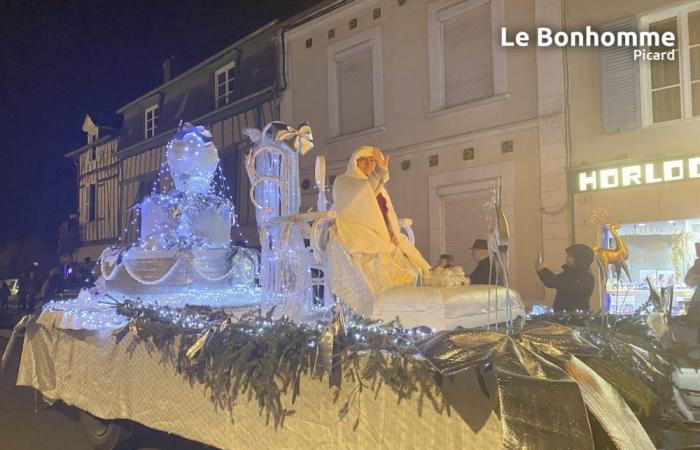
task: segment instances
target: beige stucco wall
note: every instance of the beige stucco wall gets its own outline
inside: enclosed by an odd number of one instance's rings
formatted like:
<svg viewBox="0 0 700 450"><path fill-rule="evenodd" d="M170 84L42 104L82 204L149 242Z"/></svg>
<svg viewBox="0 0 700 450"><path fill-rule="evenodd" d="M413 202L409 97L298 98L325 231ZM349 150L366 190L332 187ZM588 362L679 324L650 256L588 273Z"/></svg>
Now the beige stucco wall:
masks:
<svg viewBox="0 0 700 450"><path fill-rule="evenodd" d="M571 146L571 164L575 166L627 158L641 158L671 154L700 153L700 120L695 119L670 122L622 132L607 134L603 133L601 115L599 50L594 48L590 49L573 48L568 50L569 78L569 99ZM587 25L595 27L632 16L641 16L656 10L685 3L667 0L587 0L587 1L566 1L566 18L569 29L581 29Z"/></svg>
<svg viewBox="0 0 700 450"><path fill-rule="evenodd" d="M357 145L370 141L384 148L391 149L441 138L470 131L480 130L537 117L536 63L534 48L509 50L507 55L509 101L484 106L429 119L429 81L427 23L427 1L410 1L401 6L394 0L355 2L367 5L355 13L344 15L336 14L339 18L315 27L296 30L288 43L292 117L308 120L312 125L317 146L331 160L346 159ZM386 132L327 145L328 129L328 45L338 42L349 36L377 26L382 28L383 82L383 100ZM535 22L532 1L508 0L505 5L507 25L514 28L528 27ZM358 28L349 31L347 23L351 18L358 18ZM382 7L382 17L372 21L372 9ZM336 37L332 40L327 39L327 31L332 28L336 29ZM313 38L313 48L305 49L305 40Z"/></svg>
<svg viewBox="0 0 700 450"><path fill-rule="evenodd" d="M453 176L458 180L465 169L475 168L469 175L478 177L480 167L513 165L514 171L513 190L504 194L514 206L509 218L513 239L513 257L511 268L515 285L527 303L542 303L544 291L533 271L533 262L543 246L543 232L540 208L542 204L541 166L541 145L563 146L564 137L541 136L541 110L538 101L538 55L535 47L506 50L508 100L431 118L429 114L429 86L427 1L410 1L401 6L395 1L368 0L350 3L354 10L348 15L339 10L289 33L287 37L289 90L284 93L281 108L281 119L293 124L307 119L313 127L316 149L302 159L302 179L310 179L312 187L303 192L304 209L315 205L316 193L313 184L313 166L316 155L326 155L329 175L343 173L348 156L358 145L370 144L379 146L391 155L389 190L400 217L412 217L418 247L426 257L436 254L435 243L431 244L429 179L438 175ZM328 46L349 36L381 25L383 77L384 130L373 134L334 143L328 143ZM535 22L535 1L504 0L507 28L532 30ZM553 234L557 244L555 254L569 242L567 216L564 212ZM560 197L565 197L564 176L564 155L554 163L560 164L557 181L544 188L546 196L557 190ZM501 142L513 139L514 153L501 153ZM475 150L475 160L464 161L461 151L472 146ZM427 159L434 155L439 156L439 165L431 168ZM348 21L356 17L359 25L355 30L348 30ZM381 19L372 20L372 9L382 8ZM401 161L411 160L410 170L401 170ZM327 34L330 28L335 28L336 37L329 41ZM313 39L312 49L305 48L305 40ZM546 70L539 72L554 76L558 73ZM555 107L544 114L560 113ZM552 83L563 83L560 77Z"/></svg>

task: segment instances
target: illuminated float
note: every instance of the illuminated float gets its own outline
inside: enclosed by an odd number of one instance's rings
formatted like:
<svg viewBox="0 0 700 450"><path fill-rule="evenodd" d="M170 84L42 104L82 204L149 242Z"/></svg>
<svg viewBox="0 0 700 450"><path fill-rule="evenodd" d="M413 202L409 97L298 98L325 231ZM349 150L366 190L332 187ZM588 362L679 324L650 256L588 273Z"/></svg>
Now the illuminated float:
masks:
<svg viewBox="0 0 700 450"><path fill-rule="evenodd" d="M169 147L168 164L175 187L169 193L152 195L140 203L142 239L128 249L104 251L102 284L74 302L50 302L38 317L25 316L13 333L5 353L10 352L18 331L26 327L18 385L34 387L50 402L59 399L82 410L80 419L116 443L124 428L112 419L129 420L221 448L348 448L432 446L490 448L563 448L573 441L576 448L593 448L593 432L588 417L594 417L617 448L655 448L622 396L587 364L589 360L618 362L632 351L625 343L608 350L599 331L590 330L603 348L598 348L570 327L544 321L522 327L512 322L525 315L518 294L507 287L508 228L499 203L500 190L496 184L487 210L490 223L489 249L503 272L506 287L457 285L426 280L420 285L395 287L376 294L363 283L362 269L351 255L339 253L347 270L339 279L328 260L339 213L327 207L324 158L317 158L316 181L319 192L316 212L300 213L298 158L312 148L311 130L305 125L295 129L276 121L261 130L244 130L254 143L246 161L260 234L261 251L258 277L254 252L230 246L231 204L211 189L217 156L205 129L184 128ZM431 332L420 328L482 327L505 322L506 333L485 329ZM275 305L274 313L226 311L211 306L261 308ZM400 223L406 240L414 240L409 220ZM398 315L405 328L365 318L392 321ZM653 365L634 364L639 368L661 375ZM359 394L366 389L368 406L360 407ZM340 420L352 410L355 421ZM642 384L629 376L624 383ZM434 408L423 407L424 396ZM354 273L349 285L342 278ZM238 287L239 296L229 296Z"/></svg>

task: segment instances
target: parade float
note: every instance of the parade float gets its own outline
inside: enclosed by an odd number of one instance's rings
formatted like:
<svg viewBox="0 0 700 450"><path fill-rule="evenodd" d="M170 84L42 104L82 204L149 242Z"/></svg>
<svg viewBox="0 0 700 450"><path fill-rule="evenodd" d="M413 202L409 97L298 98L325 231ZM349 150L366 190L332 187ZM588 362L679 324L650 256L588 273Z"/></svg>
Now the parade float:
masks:
<svg viewBox="0 0 700 450"><path fill-rule="evenodd" d="M672 359L678 348L663 347L644 321L633 318L611 322L590 315L545 316L528 321L517 292L508 287L508 227L500 208L498 184L484 214L490 225L489 247L495 264L504 272L504 286L479 286L427 279L381 292L371 289L356 260L342 248L329 252L338 215L327 198L324 159L316 159L316 182L319 194L315 211L300 212L299 160L313 149L311 129L305 123L296 129L276 121L261 130L246 129L252 143L246 162L260 235L260 253L230 245L233 205L215 186L218 157L207 129L185 125L168 145L167 174L174 184L170 192L154 193L141 202L140 241L105 250L101 259L102 280L75 300L49 303L38 316L26 316L15 331L24 330L24 344L17 384L36 388L48 402L60 401L83 410L84 422L105 424L91 435L97 447L110 449L123 435L123 419L220 448L587 448L654 448L646 420L673 420L677 409L667 402L678 394L671 380ZM414 239L409 220L400 220L404 240Z"/></svg>

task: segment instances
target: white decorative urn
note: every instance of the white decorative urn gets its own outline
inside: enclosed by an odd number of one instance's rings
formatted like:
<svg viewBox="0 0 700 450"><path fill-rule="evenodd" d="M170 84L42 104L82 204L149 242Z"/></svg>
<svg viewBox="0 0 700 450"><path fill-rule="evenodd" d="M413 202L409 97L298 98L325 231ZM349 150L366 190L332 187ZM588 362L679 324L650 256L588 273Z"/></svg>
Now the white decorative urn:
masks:
<svg viewBox="0 0 700 450"><path fill-rule="evenodd" d="M193 193L206 193L209 189L219 162L218 153L216 148L212 141L212 134L202 126L194 127L188 123L177 132L172 141L168 144L166 157L172 179L178 191Z"/></svg>

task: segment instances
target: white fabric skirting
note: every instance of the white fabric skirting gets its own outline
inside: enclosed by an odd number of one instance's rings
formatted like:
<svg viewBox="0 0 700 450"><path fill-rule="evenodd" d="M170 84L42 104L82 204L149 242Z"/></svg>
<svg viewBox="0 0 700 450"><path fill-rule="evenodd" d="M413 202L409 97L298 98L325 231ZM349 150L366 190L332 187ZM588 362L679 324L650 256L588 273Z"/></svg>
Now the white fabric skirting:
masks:
<svg viewBox="0 0 700 450"><path fill-rule="evenodd" d="M404 449L501 448L501 427L492 409L492 403L480 390L475 373L471 371L459 376L446 378L444 382L446 396L452 400L451 413L437 414L426 398L421 416L418 412L418 395L397 405L397 396L384 386L376 399L371 391L361 394L360 408L354 407L345 419L339 419L338 411L351 389L346 384L338 403L332 403L333 393L325 380L321 382L307 378L302 379L301 392L295 404L291 406L291 395L285 398L285 405L296 412L285 419L284 427L276 430L273 425L266 425L257 405L243 400L234 410L233 423L227 411L216 411L202 385L191 385L168 363L161 363L159 353L150 354L128 334L118 345L109 330L89 331L60 330L35 323L27 327L17 384L35 388L52 400L59 400L105 419L128 419L156 429L221 448L250 449L296 449L395 448ZM352 430L359 413L359 426Z"/></svg>

